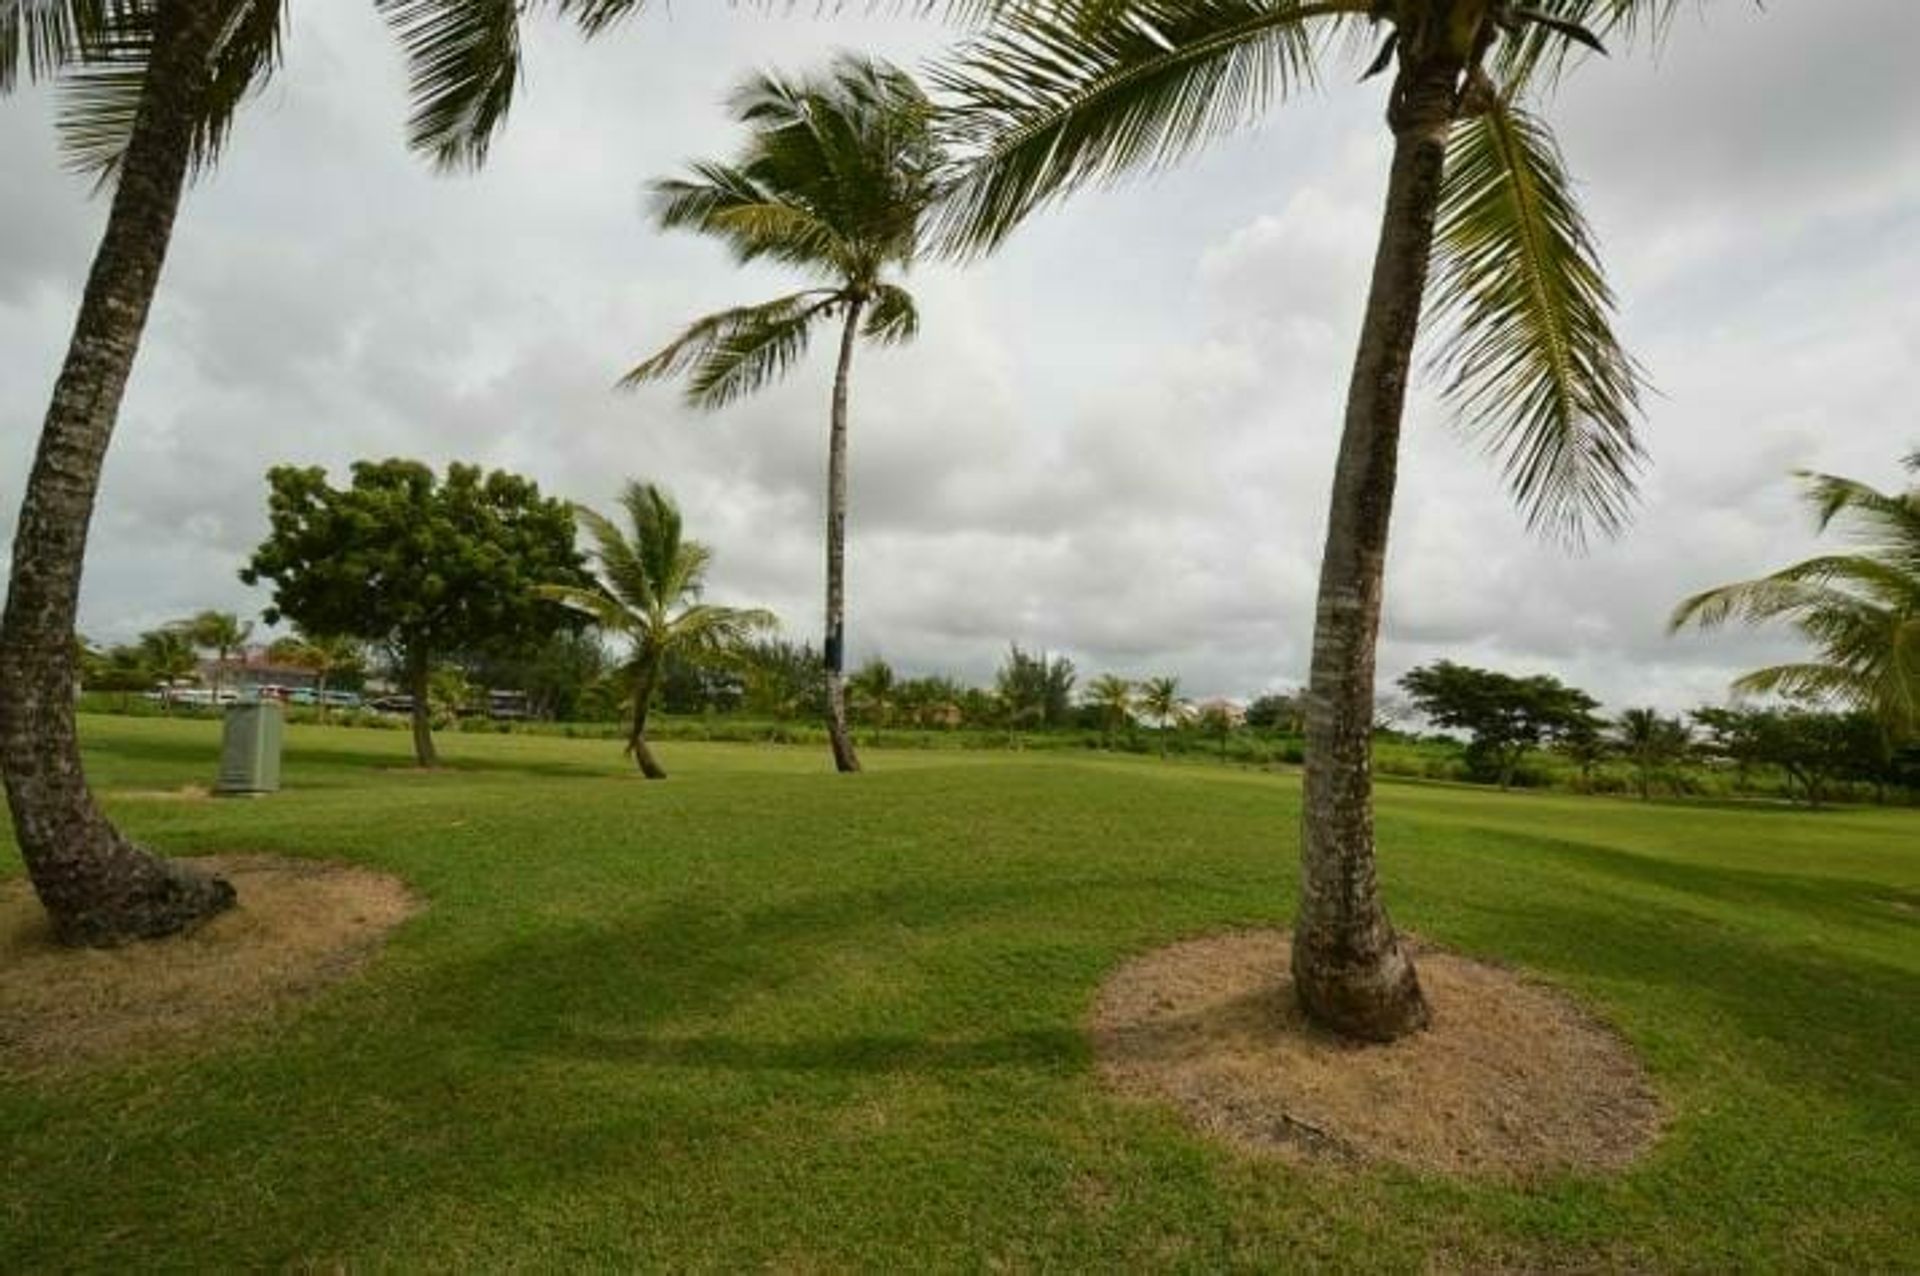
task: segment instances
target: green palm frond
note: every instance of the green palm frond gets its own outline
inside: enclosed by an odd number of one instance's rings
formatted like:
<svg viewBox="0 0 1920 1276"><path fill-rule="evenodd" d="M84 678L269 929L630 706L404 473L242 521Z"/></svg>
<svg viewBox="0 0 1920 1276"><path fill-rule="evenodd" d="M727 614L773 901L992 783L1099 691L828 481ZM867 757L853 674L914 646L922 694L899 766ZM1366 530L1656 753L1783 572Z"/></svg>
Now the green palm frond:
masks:
<svg viewBox="0 0 1920 1276"><path fill-rule="evenodd" d="M426 153L443 169L475 167L484 161L492 137L510 109L521 71L519 20L524 0L376 0L376 6L397 35L407 58L413 107L408 126L410 146Z"/></svg>
<svg viewBox="0 0 1920 1276"><path fill-rule="evenodd" d="M1816 651L1819 659L1758 670L1735 682L1736 690L1843 701L1877 716L1891 743L1920 733L1920 517L1915 517L1920 492L1894 496L1837 476L1802 472L1800 476L1823 531L1844 518L1864 547L1858 553L1815 556L1764 577L1707 591L1684 601L1670 620L1672 630L1693 624L1707 630L1735 619L1750 624L1781 620L1794 626Z"/></svg>
<svg viewBox="0 0 1920 1276"><path fill-rule="evenodd" d="M658 602L651 574L636 544L617 524L584 505L575 504L573 508L576 520L588 533L594 542L593 559L597 567L602 589L634 613L644 614L656 609Z"/></svg>
<svg viewBox="0 0 1920 1276"><path fill-rule="evenodd" d="M919 333L919 315L912 295L898 285L884 284L873 289L868 310L862 325L862 334L868 339L882 345L896 345L911 342Z"/></svg>
<svg viewBox="0 0 1920 1276"><path fill-rule="evenodd" d="M1315 77L1315 19L1357 19L1374 7L1369 0L1064 0L1060 3L1012 8L1012 19L968 41L930 79L956 107L947 133L967 162L943 198L940 236L949 251L971 257L997 246L1029 212L1083 184L1168 165L1208 141L1253 121L1268 104Z"/></svg>
<svg viewBox="0 0 1920 1276"><path fill-rule="evenodd" d="M740 262L769 258L791 265L839 267L854 257L853 249L838 231L814 211L757 183L752 175L736 167L712 163L692 164L695 180L667 179L652 184L651 191L655 220L663 229L689 229L721 239Z"/></svg>
<svg viewBox="0 0 1920 1276"><path fill-rule="evenodd" d="M1435 237L1435 268L1428 317L1443 330L1434 362L1446 375L1446 394L1466 423L1502 460L1504 473L1531 524L1578 541L1590 525L1607 534L1618 529L1628 513L1643 453L1634 431L1642 385L1639 372L1611 329L1614 301L1557 146L1542 122L1503 98L1452 130Z"/></svg>
<svg viewBox="0 0 1920 1276"><path fill-rule="evenodd" d="M841 304L840 296L820 290L809 290L765 303L721 311L696 321L664 348L631 370L619 383L622 388L633 388L644 382L688 373L686 399L702 408L718 408L777 379L807 348L815 323Z"/></svg>
<svg viewBox="0 0 1920 1276"><path fill-rule="evenodd" d="M546 584L536 586L534 592L540 598L556 603L585 616L598 627L613 632L635 632L637 618L634 613L618 601L599 590L574 586Z"/></svg>
<svg viewBox="0 0 1920 1276"><path fill-rule="evenodd" d="M1686 0L1523 0L1510 6L1511 20L1507 38L1500 42L1490 61L1501 82L1513 88L1535 79L1554 81L1592 46L1586 43L1589 37L1602 46L1658 46Z"/></svg>

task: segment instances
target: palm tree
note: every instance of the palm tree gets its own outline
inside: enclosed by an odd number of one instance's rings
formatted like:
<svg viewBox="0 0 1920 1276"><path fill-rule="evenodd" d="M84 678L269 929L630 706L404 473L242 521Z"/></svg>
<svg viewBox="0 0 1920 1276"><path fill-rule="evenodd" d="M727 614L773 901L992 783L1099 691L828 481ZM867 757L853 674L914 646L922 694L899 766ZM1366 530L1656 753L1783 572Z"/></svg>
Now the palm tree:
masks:
<svg viewBox="0 0 1920 1276"><path fill-rule="evenodd" d="M605 631L626 637L633 646L626 672L633 681L632 715L626 748L646 778L656 780L667 777L646 741L647 720L665 662L670 656L693 661L737 653L755 633L774 627L776 620L767 610L722 607L699 602L712 555L708 546L683 538L682 514L667 492L654 484L629 481L619 499L627 515L630 532L590 509L576 505L576 515L594 539L597 589L560 584L541 586L541 595L580 612Z"/></svg>
<svg viewBox="0 0 1920 1276"><path fill-rule="evenodd" d="M1635 768L1637 788L1642 801L1650 800L1652 780L1655 773L1674 764L1684 756L1690 741L1690 733L1684 721L1664 717L1651 708L1634 708L1624 712L1615 724L1615 740L1619 748Z"/></svg>
<svg viewBox="0 0 1920 1276"><path fill-rule="evenodd" d="M161 696L163 711L170 713L175 684L193 676L197 669L197 656L192 642L179 626L171 625L141 634L137 644L141 660L150 677L164 684Z"/></svg>
<svg viewBox="0 0 1920 1276"><path fill-rule="evenodd" d="M1159 753L1163 759L1167 752L1166 734L1172 725L1185 714L1186 702L1180 695L1178 677L1169 675L1149 679L1140 685L1140 702L1142 710L1156 723L1159 733Z"/></svg>
<svg viewBox="0 0 1920 1276"><path fill-rule="evenodd" d="M365 650L358 640L348 637L297 632L292 637L276 641L268 651L271 659L311 671L315 678L315 699L323 722L329 715L330 707L327 697L330 682L339 676L361 670L365 663Z"/></svg>
<svg viewBox="0 0 1920 1276"><path fill-rule="evenodd" d="M222 686L226 667L233 656L242 653L254 627L251 621L243 621L234 613L206 610L182 623L182 630L195 647L212 652L214 656L212 687L217 701Z"/></svg>
<svg viewBox="0 0 1920 1276"><path fill-rule="evenodd" d="M909 342L919 330L913 297L888 275L911 266L921 247L921 219L933 194L939 152L933 142L928 101L911 77L884 62L843 54L821 75L792 81L770 73L751 76L732 94L731 109L750 137L735 163L695 163L692 177L654 184L655 218L662 228L685 228L723 240L741 262L768 259L804 271L823 282L769 301L715 312L694 322L624 378L623 387L686 373L688 402L703 409L718 409L778 378L802 356L816 327L837 319L841 332L831 403L828 454L825 639L829 735L836 766L841 773L860 770L847 728L844 678L845 550L849 376L856 342L862 337L881 345Z"/></svg>
<svg viewBox="0 0 1920 1276"><path fill-rule="evenodd" d="M1110 749L1114 733L1131 721L1135 706L1136 691L1135 684L1129 680L1114 674L1104 674L1092 680L1087 687L1087 703L1099 712L1103 747Z"/></svg>
<svg viewBox="0 0 1920 1276"><path fill-rule="evenodd" d="M1174 162L1207 140L1241 126L1301 85L1320 82L1322 60L1360 51L1369 31L1380 43L1369 73L1392 73L1386 117L1393 153L1371 288L1349 386L1321 569L1310 681L1300 907L1293 938L1293 979L1304 1011L1322 1026L1360 1039L1391 1040L1423 1026L1430 1016L1415 971L1385 912L1376 880L1370 773L1375 656L1404 397L1423 313L1446 330L1438 354L1450 398L1497 453L1532 524L1571 537L1618 527L1628 511L1640 450L1634 435L1640 376L1611 331L1612 300L1555 141L1529 108L1530 88L1559 74L1575 45L1658 25L1675 0L1544 0L1533 8L1497 0L1040 0L1002 8L998 24L970 40L934 80L955 102L953 140L967 164L942 208L950 249L963 256L993 247L1033 209L1077 187Z"/></svg>
<svg viewBox="0 0 1920 1276"><path fill-rule="evenodd" d="M1817 659L1757 669L1734 682L1734 691L1840 701L1876 718L1887 750L1920 734L1920 481L1903 493L1884 493L1862 483L1831 475L1801 472L1807 499L1815 510L1820 531L1842 527L1855 543L1854 552L1816 556L1758 579L1721 586L1686 599L1671 616L1670 632L1691 625L1710 630L1734 621L1751 624L1782 620L1796 628L1818 652ZM1920 476L1920 453L1904 462L1910 471Z"/></svg>
<svg viewBox="0 0 1920 1276"><path fill-rule="evenodd" d="M14 539L9 591L0 629L0 763L18 844L58 941L104 945L170 933L232 904L231 886L139 849L105 818L86 786L78 751L69 656L88 532L101 470L159 279L184 187L192 174L212 168L230 133L238 108L277 68L284 29L285 0L0 0L0 97L21 79L58 81L64 92L60 126L71 160L112 190L111 205L27 480ZM484 4L469 0L374 0L399 37L411 63L410 143L447 169L480 163L509 106L519 70L518 21L526 4ZM645 0L548 0L592 35Z"/></svg>

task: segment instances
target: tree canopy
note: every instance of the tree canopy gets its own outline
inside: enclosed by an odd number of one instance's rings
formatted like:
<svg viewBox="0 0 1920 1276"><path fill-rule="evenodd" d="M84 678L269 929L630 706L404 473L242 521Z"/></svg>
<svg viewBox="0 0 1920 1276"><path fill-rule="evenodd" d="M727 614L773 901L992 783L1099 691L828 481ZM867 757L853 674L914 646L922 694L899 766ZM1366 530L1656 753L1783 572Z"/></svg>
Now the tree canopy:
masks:
<svg viewBox="0 0 1920 1276"><path fill-rule="evenodd" d="M391 459L355 463L347 486L333 487L322 468L277 467L268 473L270 532L240 574L247 584L270 583L274 600L264 613L270 624L286 618L307 631L355 638L386 647L404 670L416 707L416 743L423 766L433 761L424 722L427 677L435 660L462 653L529 651L570 621L565 611L538 597L536 585L587 579L574 544L574 518L566 502L543 497L536 484L517 475L455 463L442 479L421 462Z"/></svg>
<svg viewBox="0 0 1920 1276"><path fill-rule="evenodd" d="M1444 660L1410 671L1399 680L1424 715L1437 726L1470 733L1466 762L1474 773L1497 778L1503 787L1511 783L1522 754L1591 725L1598 702L1591 696L1548 675L1521 677L1460 665Z"/></svg>

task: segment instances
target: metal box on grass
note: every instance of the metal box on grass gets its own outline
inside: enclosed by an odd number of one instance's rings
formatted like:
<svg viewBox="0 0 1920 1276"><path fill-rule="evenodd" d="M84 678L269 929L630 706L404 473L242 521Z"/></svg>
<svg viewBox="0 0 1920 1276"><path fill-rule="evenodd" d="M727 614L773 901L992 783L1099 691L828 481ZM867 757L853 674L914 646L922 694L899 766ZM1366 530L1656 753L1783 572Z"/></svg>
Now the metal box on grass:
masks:
<svg viewBox="0 0 1920 1276"><path fill-rule="evenodd" d="M281 758L284 721L281 705L274 700L234 704L225 712L221 764L215 792L224 795L265 794L279 791L280 786Z"/></svg>

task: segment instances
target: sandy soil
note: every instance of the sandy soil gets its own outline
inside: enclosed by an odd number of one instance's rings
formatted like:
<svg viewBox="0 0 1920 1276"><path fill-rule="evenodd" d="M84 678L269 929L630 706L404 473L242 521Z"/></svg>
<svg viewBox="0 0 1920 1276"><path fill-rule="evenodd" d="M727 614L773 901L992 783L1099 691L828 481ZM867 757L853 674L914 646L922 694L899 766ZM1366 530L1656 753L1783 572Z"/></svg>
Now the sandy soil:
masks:
<svg viewBox="0 0 1920 1276"><path fill-rule="evenodd" d="M234 1024L260 1018L353 972L369 958L390 931L418 908L418 903L397 879L359 867L262 855L206 857L195 861L227 877L239 892L239 905L188 934L111 950L65 949L51 943L44 915L24 879L0 884L0 1073L70 1068L106 1062L137 1052L202 1043Z"/></svg>
<svg viewBox="0 0 1920 1276"><path fill-rule="evenodd" d="M1525 1177L1553 1171L1606 1172L1621 1169L1656 1139L1663 1117L1652 1087L1633 1051L1619 1036L1557 992L1510 971L1415 945L1416 962L1435 1017L1431 1029L1389 1046L1362 1045L1330 1037L1306 1024L1292 996L1287 935L1259 930L1193 940L1149 953L1117 971L1098 996L1090 1027L1104 1076L1124 1094L1170 1102L1204 1131L1245 1149L1302 1160L1387 1161L1445 1173Z"/></svg>

